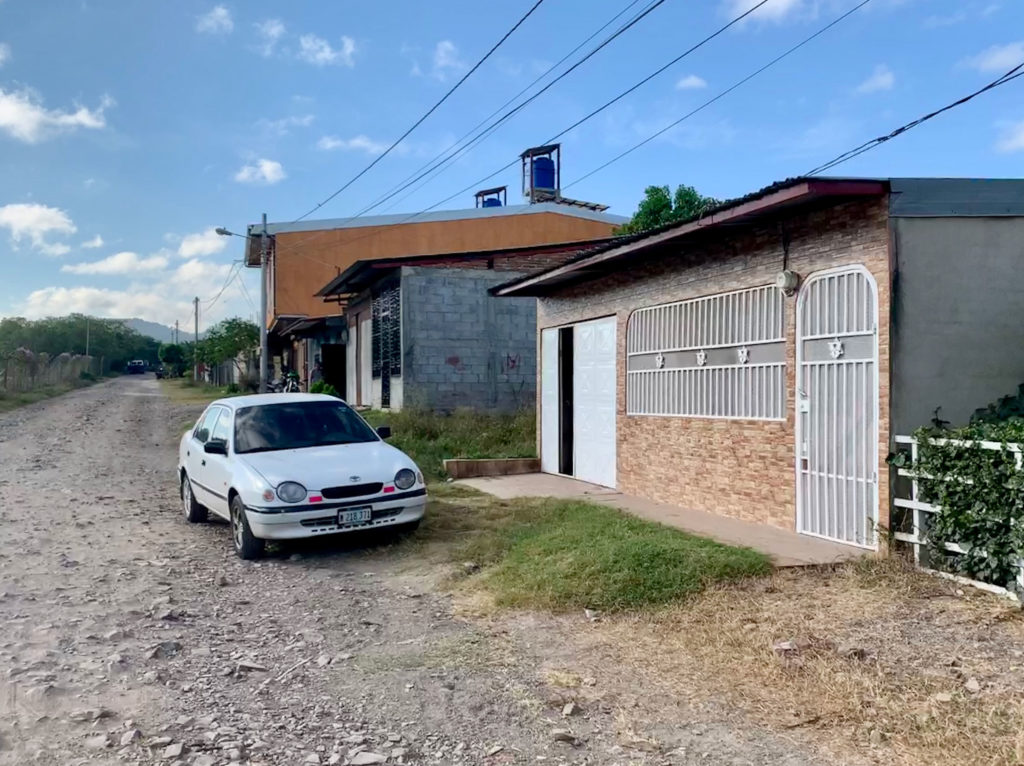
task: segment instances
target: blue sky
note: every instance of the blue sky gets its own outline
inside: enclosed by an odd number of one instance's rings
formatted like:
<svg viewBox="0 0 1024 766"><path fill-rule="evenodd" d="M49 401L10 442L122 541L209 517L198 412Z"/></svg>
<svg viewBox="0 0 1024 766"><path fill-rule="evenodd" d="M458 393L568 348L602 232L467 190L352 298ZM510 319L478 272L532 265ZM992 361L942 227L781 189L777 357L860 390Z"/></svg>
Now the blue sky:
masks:
<svg viewBox="0 0 1024 766"><path fill-rule="evenodd" d="M249 270L213 302L241 253L241 240L216 237L213 226L241 231L265 211L275 221L295 219L351 177L434 103L533 3L526 0L488 5L468 0L288 3L253 0L140 3L133 0L75 0L56 5L35 0L0 0L0 315L44 316L79 311L108 316L138 316L167 324L189 319L193 294L203 299L203 325L232 314L253 315L258 286ZM717 198L736 196L808 169L986 83L1024 59L1024 3L1015 0L873 0L867 6L790 58L626 158L568 190L571 196L610 204L614 213L629 215L648 184L690 184ZM645 19L547 92L471 152L387 212L414 212L433 205L514 159L522 149L543 142L720 26L756 0L667 0ZM562 139L563 187L720 92L855 4L857 0L771 0L754 15ZM315 216L330 218L354 214L426 163L628 5L628 0L547 0L464 86L387 158ZM1020 177L1024 168L1024 79L1014 82L837 169L843 175ZM518 173L512 168L483 185L509 184L511 202L518 201ZM440 209L472 206L469 191Z"/></svg>

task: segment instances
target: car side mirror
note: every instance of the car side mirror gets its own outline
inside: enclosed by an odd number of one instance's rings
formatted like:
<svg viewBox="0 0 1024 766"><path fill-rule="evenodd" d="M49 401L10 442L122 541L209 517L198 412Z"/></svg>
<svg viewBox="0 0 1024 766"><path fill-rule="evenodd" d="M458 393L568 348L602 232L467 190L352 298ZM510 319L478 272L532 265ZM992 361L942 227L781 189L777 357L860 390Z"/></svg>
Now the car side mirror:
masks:
<svg viewBox="0 0 1024 766"><path fill-rule="evenodd" d="M392 431L390 426L381 426L376 429L377 435L382 439L389 439L392 435Z"/></svg>
<svg viewBox="0 0 1024 766"><path fill-rule="evenodd" d="M227 441L223 439L211 439L204 444L204 451L208 454L227 455Z"/></svg>

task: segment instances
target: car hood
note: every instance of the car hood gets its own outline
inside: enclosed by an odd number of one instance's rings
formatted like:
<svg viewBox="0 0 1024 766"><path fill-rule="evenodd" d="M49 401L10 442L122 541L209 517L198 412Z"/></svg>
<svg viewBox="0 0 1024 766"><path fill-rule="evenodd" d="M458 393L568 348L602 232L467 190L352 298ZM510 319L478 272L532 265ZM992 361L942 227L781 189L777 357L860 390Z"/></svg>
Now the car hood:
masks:
<svg viewBox="0 0 1024 766"><path fill-rule="evenodd" d="M340 445L237 455L239 459L257 472L274 487L286 481L294 481L303 485L307 490L316 491L329 487L358 483L378 482L390 483L401 468L409 468L416 470L415 464L401 451L379 440L378 442Z"/></svg>

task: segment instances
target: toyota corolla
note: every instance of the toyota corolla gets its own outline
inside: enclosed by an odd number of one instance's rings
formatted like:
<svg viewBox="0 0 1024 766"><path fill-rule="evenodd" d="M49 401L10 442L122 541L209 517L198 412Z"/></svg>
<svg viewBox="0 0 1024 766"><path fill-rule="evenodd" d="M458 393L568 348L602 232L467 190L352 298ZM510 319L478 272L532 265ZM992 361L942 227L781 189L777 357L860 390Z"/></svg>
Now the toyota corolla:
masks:
<svg viewBox="0 0 1024 766"><path fill-rule="evenodd" d="M427 498L423 475L409 457L383 440L391 435L387 428L374 429L347 404L331 396L307 394L276 394L228 398L213 402L180 441L178 467L181 500L185 518L192 523L204 522L210 512L230 522L235 552L243 559L259 558L267 541L295 539L386 527L399 531L415 530L424 514Z"/></svg>

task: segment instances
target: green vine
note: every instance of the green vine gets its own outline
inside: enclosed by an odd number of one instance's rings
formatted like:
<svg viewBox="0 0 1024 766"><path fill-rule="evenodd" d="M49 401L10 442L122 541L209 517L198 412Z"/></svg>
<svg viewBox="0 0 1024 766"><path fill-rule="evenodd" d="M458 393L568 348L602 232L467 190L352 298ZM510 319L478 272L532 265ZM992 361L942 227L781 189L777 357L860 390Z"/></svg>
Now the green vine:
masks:
<svg viewBox="0 0 1024 766"><path fill-rule="evenodd" d="M922 428L914 434L918 442L918 461L912 468L917 474L932 478L918 478L919 499L939 507L939 512L929 515L930 525L926 537L936 554L941 554L946 567L975 579L1013 589L1017 588L1018 562L1024 555L1024 473L1016 469L1015 454L1008 445L1024 438L1024 426L1016 418L1009 422L976 422L969 426L953 430ZM1003 445L999 450L959 443L979 440L994 441ZM962 554L948 553L943 546L947 543L957 543L967 551ZM909 464L910 455L902 453L891 460L896 466Z"/></svg>

